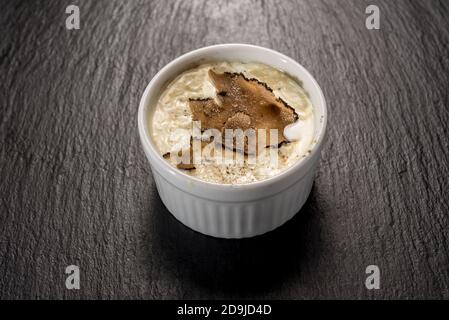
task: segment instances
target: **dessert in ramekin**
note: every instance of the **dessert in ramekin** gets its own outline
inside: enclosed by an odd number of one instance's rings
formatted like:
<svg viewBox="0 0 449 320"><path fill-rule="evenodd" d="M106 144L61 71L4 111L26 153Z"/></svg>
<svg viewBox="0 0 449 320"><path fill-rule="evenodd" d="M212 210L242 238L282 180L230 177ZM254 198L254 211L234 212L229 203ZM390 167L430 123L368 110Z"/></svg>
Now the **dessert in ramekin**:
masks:
<svg viewBox="0 0 449 320"><path fill-rule="evenodd" d="M224 238L243 238L263 234L276 228L292 218L301 209L309 194L313 183L315 170L318 163L327 121L326 103L320 87L309 73L295 61L275 51L251 45L237 44L226 44L208 47L188 53L170 63L157 74L146 88L140 103L138 118L139 132L144 151L149 161L160 197L167 208L177 219L190 228L207 235ZM203 129L213 129L219 132L229 128L246 129L258 129L254 135L245 136L245 146L238 149L235 135L230 146L215 137L215 146L220 141L224 150L229 149L233 158L240 152L243 160L239 164L217 163L215 157L199 156L194 163L178 166L166 155L177 154L189 143L191 148L195 140L188 130L192 126L193 120L202 120ZM257 162L251 163L250 141L256 141ZM276 154L279 158L274 166L267 162L268 154ZM288 136L298 132L298 122L300 135L297 140ZM258 134L261 128L269 132L267 136ZM204 133L197 140L204 140Z"/></svg>

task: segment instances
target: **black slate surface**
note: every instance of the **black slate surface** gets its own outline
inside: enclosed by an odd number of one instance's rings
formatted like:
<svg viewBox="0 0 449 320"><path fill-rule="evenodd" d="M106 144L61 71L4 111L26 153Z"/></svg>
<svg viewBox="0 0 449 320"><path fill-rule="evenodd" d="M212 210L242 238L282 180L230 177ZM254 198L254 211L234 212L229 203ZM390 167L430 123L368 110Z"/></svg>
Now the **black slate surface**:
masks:
<svg viewBox="0 0 449 320"><path fill-rule="evenodd" d="M305 298L449 298L449 154L449 2L444 0L354 1L197 1L0 1L0 298L82 299L252 298L294 299ZM310 70L322 87L329 104L328 136L313 191L306 205L294 219L276 231L261 237L240 241L225 241L202 236L180 225L162 205L139 142L136 123L138 103L145 86L160 68L181 54L205 45L240 41L269 47L291 56ZM365 28L365 7L376 3L381 9L381 29L373 32ZM81 290L66 290L64 268L73 263L81 268ZM369 291L365 288L365 266L377 264L381 271L381 290ZM72 3L81 7L81 30L65 29L65 8Z"/></svg>

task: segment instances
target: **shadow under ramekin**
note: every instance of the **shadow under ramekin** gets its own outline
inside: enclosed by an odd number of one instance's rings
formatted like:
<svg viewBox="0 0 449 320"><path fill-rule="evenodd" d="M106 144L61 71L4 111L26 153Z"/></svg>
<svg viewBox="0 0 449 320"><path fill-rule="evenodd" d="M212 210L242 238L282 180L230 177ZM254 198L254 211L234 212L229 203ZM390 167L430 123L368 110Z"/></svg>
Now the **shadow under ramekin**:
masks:
<svg viewBox="0 0 449 320"><path fill-rule="evenodd" d="M158 259L167 272L175 272L174 276L186 282L181 291L189 291L188 295L181 295L186 299L196 299L209 298L213 299L228 298L276 298L277 290L288 284L288 280L300 276L303 265L306 264L308 269L313 268L313 261L320 249L320 220L314 187L306 203L297 215L281 227L264 235L242 240L227 240L214 238L200 234L186 227L177 221L165 208L162 204L152 218L152 230L157 231L152 236L155 251L160 252L163 256Z"/></svg>

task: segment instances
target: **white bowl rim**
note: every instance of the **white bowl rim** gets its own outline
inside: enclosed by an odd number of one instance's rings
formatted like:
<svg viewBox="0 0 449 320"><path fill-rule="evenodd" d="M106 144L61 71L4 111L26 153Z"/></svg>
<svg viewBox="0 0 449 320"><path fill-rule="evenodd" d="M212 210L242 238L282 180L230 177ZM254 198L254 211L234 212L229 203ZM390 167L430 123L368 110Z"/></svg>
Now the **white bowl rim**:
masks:
<svg viewBox="0 0 449 320"><path fill-rule="evenodd" d="M140 101L138 113L138 124L139 134L144 148L145 148L154 155L154 159L171 174L188 180L206 187L224 191L229 190L242 190L255 189L271 185L281 180L294 171L298 171L314 158L320 150L326 133L327 121L327 106L325 98L321 88L315 79L307 69L293 59L277 51L267 48L250 44L238 43L228 43L226 44L219 44L203 47L186 53L173 60L166 65L155 75L147 86ZM294 64L310 77L312 84L316 88L323 107L323 113L321 118L319 131L314 140L316 141L313 145L311 151L306 157L299 160L293 165L281 172L271 177L257 181L243 184L223 184L206 181L196 177L187 174L169 164L159 153L145 130L147 126L146 116L146 101L150 90L159 77L173 67L194 55L210 50L215 50L221 48L232 48L239 49L250 48L272 53L277 55L289 63Z"/></svg>

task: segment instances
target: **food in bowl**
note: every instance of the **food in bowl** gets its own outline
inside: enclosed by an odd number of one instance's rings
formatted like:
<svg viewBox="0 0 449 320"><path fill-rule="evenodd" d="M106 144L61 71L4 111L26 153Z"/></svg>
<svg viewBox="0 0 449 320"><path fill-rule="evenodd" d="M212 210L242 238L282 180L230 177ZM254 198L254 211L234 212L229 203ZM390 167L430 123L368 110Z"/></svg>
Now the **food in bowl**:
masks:
<svg viewBox="0 0 449 320"><path fill-rule="evenodd" d="M231 239L239 239L260 235L275 229L290 220L303 206L311 192L325 138L327 118L326 102L322 91L317 82L309 72L296 61L274 50L246 44L221 44L198 49L182 55L168 64L157 73L147 86L140 101L138 116L138 130L144 152L152 172L150 181L154 182L161 200L172 215L183 224L196 231L210 236ZM157 142L153 132L154 115L160 99L170 84L188 70L210 61L237 61L243 64L250 62L267 65L277 70L283 70L300 84L313 107L313 140L306 158L297 161L283 171L268 178L248 183L213 183L193 175L194 170L180 169L169 162L172 154L176 155L177 148L173 148L168 160L160 156L166 154ZM283 136L292 142L305 131L301 125L286 125ZM241 152L235 152L238 146L231 141L230 147L224 149L235 155L243 155L243 159L251 160L251 152L244 145ZM191 81L186 86L203 88L196 91L206 90L199 84ZM188 148L199 144L192 134ZM204 96L211 98L207 94L187 98L197 100ZM245 117L238 116L237 123L242 123ZM184 119L189 122L189 108ZM223 145L223 141L217 140L217 145ZM212 96L216 91L216 87L211 89ZM280 125L277 121L269 127ZM254 78L259 79L259 75L254 73ZM278 89L271 84L273 91ZM302 113L296 112L300 119ZM173 114L166 119L175 118ZM268 150L277 150L270 146ZM277 139L283 139L280 134ZM290 121L287 116L286 122Z"/></svg>
<svg viewBox="0 0 449 320"><path fill-rule="evenodd" d="M207 182L222 184L245 184L270 178L286 170L306 156L314 143L315 127L314 110L307 93L299 81L280 70L262 63L222 62L205 63L183 72L173 79L162 91L156 103L154 114L148 121L152 138L160 154L173 166L187 174Z"/></svg>

